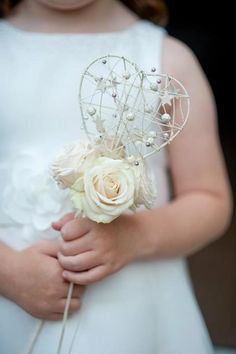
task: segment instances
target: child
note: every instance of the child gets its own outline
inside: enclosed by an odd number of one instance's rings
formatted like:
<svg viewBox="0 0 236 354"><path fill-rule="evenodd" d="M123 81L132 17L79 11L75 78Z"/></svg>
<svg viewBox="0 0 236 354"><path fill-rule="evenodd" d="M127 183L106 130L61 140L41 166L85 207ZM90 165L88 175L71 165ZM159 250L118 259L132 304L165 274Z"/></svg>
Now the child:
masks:
<svg viewBox="0 0 236 354"><path fill-rule="evenodd" d="M33 334L38 318L48 319L36 343L35 354L55 353L61 328L61 320L70 280L75 283L70 309L71 316L68 322L63 350L67 354L78 324L72 354L212 354L213 349L192 291L184 258L223 234L230 220L231 208L231 195L218 138L214 100L206 79L194 56L186 46L167 35L162 28L139 18L148 5L156 8L159 22L165 17L164 6L161 1L120 2L115 0L21 0L4 7L9 2L1 1L5 18L0 21L1 128L0 133L1 146L0 165L1 204L0 217L0 255L1 259L0 280L0 343L1 353L10 354L23 353ZM47 175L47 167L59 148L70 142L82 137L77 99L78 84L82 71L93 59L107 54L115 54L125 56L147 70L154 66L161 72L171 74L183 83L191 97L191 116L184 131L166 150L156 155L152 163L158 189L156 207L150 211L141 211L134 215L123 215L110 224L97 224L87 219L75 219L64 206L64 195L59 197ZM174 199L170 201L167 173L168 168L173 181ZM65 241L59 242L54 237L61 234Z"/></svg>

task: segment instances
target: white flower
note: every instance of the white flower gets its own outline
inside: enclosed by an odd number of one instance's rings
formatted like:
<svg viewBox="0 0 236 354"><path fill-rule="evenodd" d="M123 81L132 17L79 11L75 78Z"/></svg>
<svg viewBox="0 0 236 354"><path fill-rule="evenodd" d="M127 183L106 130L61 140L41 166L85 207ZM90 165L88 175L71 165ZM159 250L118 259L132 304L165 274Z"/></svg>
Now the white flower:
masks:
<svg viewBox="0 0 236 354"><path fill-rule="evenodd" d="M28 234L27 238L35 238L37 231L42 232L50 229L52 221L54 221L58 219L67 212L71 211L70 201L68 196L68 192L60 190L50 176L48 170L47 164L41 156L37 154L23 153L25 154L19 154L13 163L10 177L6 186L3 192L3 196L1 202L4 213L14 222L24 227Z"/></svg>
<svg viewBox="0 0 236 354"><path fill-rule="evenodd" d="M81 211L87 217L97 222L109 223L134 205L137 182L136 176L134 171L135 167L124 160L116 160L105 157L99 157L94 162L94 166L85 171L84 175L77 179L71 189L71 199L75 208Z"/></svg>
<svg viewBox="0 0 236 354"><path fill-rule="evenodd" d="M53 177L61 188L70 188L75 182L93 162L97 156L97 152L95 150L88 142L82 143L76 142L65 146L62 152L58 155L54 161L51 166L52 175Z"/></svg>

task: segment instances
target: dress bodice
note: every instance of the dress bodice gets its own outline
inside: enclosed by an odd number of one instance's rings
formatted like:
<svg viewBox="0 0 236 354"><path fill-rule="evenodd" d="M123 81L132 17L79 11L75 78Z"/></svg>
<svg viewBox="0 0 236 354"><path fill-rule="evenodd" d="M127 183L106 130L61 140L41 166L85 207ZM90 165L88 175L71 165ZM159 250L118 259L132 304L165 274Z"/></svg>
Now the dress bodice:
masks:
<svg viewBox="0 0 236 354"><path fill-rule="evenodd" d="M94 59L107 54L113 54L122 55L135 62L147 71L156 66L160 72L161 58L161 46L165 31L161 28L144 21L140 21L127 30L111 33L89 34L50 34L30 33L15 28L3 19L0 23L0 74L1 78L0 93L1 98L0 109L0 139L1 143L0 158L0 198L1 202L0 213L0 224L15 225L23 227L26 238L33 239L43 236L43 233L49 235L52 231L50 227L51 222L71 209L66 197L66 193L57 189L50 176L48 167L53 158L64 145L72 141L86 138L81 126L81 118L78 100L78 92L81 75L86 66ZM163 204L168 198L168 185L166 177L166 161L165 152L161 151L154 158L150 158L149 164L152 168L158 189L157 205ZM153 47L149 45L151 36L153 41Z"/></svg>

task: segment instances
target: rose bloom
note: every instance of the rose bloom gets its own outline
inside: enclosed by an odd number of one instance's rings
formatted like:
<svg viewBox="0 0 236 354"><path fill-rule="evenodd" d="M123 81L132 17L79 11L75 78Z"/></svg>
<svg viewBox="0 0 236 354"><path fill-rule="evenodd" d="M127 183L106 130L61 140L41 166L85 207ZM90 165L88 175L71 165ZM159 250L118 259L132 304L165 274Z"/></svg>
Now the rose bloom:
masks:
<svg viewBox="0 0 236 354"><path fill-rule="evenodd" d="M84 143L75 142L64 147L63 151L58 155L54 161L51 166L51 172L53 177L61 188L70 188L75 182L84 172L87 169L92 165L98 154L94 149L88 142Z"/></svg>
<svg viewBox="0 0 236 354"><path fill-rule="evenodd" d="M135 200L136 188L138 184L134 170L137 167L130 164L125 160L116 160L106 157L99 157L94 162L92 167L85 171L84 175L77 179L71 188L70 196L75 208L82 212L86 216L92 220L97 222L108 223L115 219L134 205Z"/></svg>

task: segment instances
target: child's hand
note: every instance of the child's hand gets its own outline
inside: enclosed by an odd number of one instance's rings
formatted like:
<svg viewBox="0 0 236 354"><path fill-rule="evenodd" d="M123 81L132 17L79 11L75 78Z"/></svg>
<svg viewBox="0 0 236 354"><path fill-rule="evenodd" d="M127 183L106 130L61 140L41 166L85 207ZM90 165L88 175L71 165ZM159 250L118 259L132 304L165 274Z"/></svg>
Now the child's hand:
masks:
<svg viewBox="0 0 236 354"><path fill-rule="evenodd" d="M43 241L24 250L16 253L12 267L12 277L9 281L8 289L4 295L16 303L26 311L35 317L47 320L58 320L62 319L68 290L69 284L62 279L62 270L56 258L58 250L58 242L52 241ZM79 309L81 301L80 296L83 294L84 286L76 286L74 289L69 313L73 313Z"/></svg>
<svg viewBox="0 0 236 354"><path fill-rule="evenodd" d="M74 218L74 214L69 214L60 221L53 224L54 229L60 230L64 241L61 244L61 248L58 254L58 259L60 264L66 271L62 273L65 279L77 284L88 284L93 283L117 271L135 258L135 248L132 241L133 240L132 233L130 233L127 223L127 216L123 215L109 224L99 224L86 218Z"/></svg>

